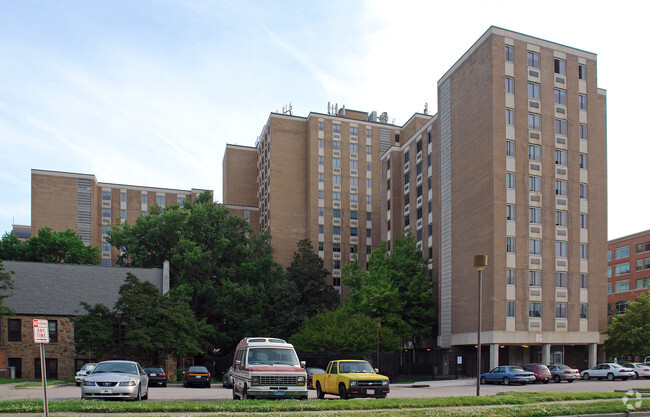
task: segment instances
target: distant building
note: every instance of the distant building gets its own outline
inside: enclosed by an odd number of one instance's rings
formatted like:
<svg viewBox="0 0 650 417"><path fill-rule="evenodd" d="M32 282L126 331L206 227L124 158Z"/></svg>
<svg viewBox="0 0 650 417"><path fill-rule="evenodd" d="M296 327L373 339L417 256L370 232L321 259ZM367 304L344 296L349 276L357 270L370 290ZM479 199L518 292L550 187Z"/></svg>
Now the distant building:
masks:
<svg viewBox="0 0 650 417"><path fill-rule="evenodd" d="M608 309L610 316L624 313L629 302L633 301L650 287L650 230L641 232L608 241L607 262L608 260L607 275Z"/></svg>
<svg viewBox="0 0 650 417"><path fill-rule="evenodd" d="M50 343L45 346L46 371L49 379L73 379L75 372L86 362L96 358L81 357L75 350L73 317L86 314L80 303L85 302L91 305L102 304L112 309L119 297L119 289L129 272L136 276L139 280L151 282L164 294L169 290L169 267L167 262L161 269L127 268L104 268L96 266L8 261L3 261L5 272L13 271L12 278L15 287L8 292L9 297L3 300L3 305L13 310L14 315L7 316L0 320L0 374L8 375L8 367L13 367L16 378L40 378L40 359L39 346L33 342L32 319L48 319Z"/></svg>
<svg viewBox="0 0 650 417"><path fill-rule="evenodd" d="M85 244L100 248L102 266L114 266L119 255L118 251L106 242L107 233L116 223L118 218L133 224L138 216L145 215L152 206L182 205L187 201L193 201L198 195L207 190L199 189L183 190L105 183L97 182L94 175L32 169L31 234L35 236L40 228L49 227L56 231L74 230L80 235Z"/></svg>
<svg viewBox="0 0 650 417"><path fill-rule="evenodd" d="M15 225L14 223L11 234L15 235L20 241L25 241L31 237L31 226L25 225Z"/></svg>

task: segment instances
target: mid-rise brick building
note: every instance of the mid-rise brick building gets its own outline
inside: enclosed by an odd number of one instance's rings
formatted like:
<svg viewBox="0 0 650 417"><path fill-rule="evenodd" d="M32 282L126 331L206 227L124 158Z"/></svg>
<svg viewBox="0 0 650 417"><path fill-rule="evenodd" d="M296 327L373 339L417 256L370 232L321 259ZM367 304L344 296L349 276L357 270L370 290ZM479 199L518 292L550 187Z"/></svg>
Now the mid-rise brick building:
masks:
<svg viewBox="0 0 650 417"><path fill-rule="evenodd" d="M650 286L650 229L641 232L608 241L607 263L608 261L607 274L608 310L609 315L623 314L629 302L633 301Z"/></svg>

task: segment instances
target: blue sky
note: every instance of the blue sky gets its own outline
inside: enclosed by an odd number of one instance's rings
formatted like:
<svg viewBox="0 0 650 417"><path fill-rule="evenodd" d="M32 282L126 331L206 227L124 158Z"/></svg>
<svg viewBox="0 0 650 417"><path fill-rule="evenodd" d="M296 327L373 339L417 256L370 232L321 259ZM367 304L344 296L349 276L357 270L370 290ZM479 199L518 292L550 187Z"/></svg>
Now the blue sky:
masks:
<svg viewBox="0 0 650 417"><path fill-rule="evenodd" d="M31 193L30 172L31 168L93 174L102 182L185 189L213 188L217 202L222 200L221 178L223 153L226 142L252 146L271 112L291 103L295 115L305 116L311 111L326 112L328 101L357 110L385 112L400 125L427 103L432 114L437 111L436 82L491 24L599 54L599 87L608 90L609 239L650 228L649 195L640 188L650 148L642 122L648 115L641 103L650 88L643 80L650 62L643 45L648 38L640 2L568 1L547 1L543 5L518 1L459 1L455 2L407 1L145 1L3 1L0 9L0 235L11 230L11 224L31 224Z"/></svg>

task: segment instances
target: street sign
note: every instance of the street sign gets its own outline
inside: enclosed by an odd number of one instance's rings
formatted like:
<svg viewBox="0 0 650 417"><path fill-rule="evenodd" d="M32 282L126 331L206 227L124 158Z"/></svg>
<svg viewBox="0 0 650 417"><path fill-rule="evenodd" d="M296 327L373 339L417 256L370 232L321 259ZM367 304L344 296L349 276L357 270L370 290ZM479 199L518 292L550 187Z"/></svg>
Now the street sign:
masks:
<svg viewBox="0 0 650 417"><path fill-rule="evenodd" d="M48 320L40 319L34 319L33 322L34 342L37 343L46 343L46 344L50 342L49 335Z"/></svg>

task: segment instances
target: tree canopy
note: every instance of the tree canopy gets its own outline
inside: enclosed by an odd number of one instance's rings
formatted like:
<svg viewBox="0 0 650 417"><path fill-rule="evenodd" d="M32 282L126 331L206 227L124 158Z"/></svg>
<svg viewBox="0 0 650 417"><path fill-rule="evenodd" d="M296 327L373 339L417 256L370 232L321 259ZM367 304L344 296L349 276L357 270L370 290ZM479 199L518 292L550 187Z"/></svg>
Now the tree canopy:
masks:
<svg viewBox="0 0 650 417"><path fill-rule="evenodd" d="M630 357L647 355L650 350L650 292L647 291L637 297L635 301L629 302L624 314L613 316L605 332L607 336L605 343L605 347L609 356L630 356Z"/></svg>
<svg viewBox="0 0 650 417"><path fill-rule="evenodd" d="M2 305L2 301L9 296L5 292L13 288L13 282L11 278L12 271L4 272L4 265L0 259L0 320L5 314L10 314L13 312L8 308Z"/></svg>
<svg viewBox="0 0 650 417"><path fill-rule="evenodd" d="M80 236L71 229L61 232L54 231L47 226L38 231L37 236L32 236L24 242L20 241L14 234L5 234L0 241L0 259L7 260L38 262L66 263L75 264L98 264L100 260L100 252L98 248L84 244Z"/></svg>

